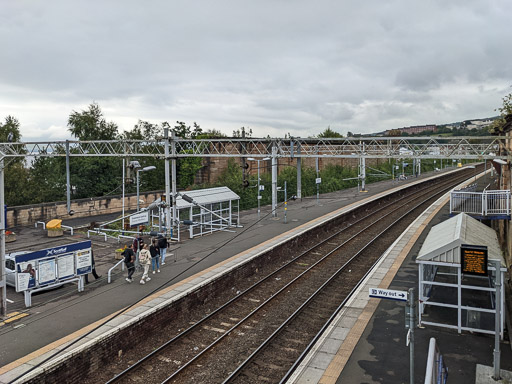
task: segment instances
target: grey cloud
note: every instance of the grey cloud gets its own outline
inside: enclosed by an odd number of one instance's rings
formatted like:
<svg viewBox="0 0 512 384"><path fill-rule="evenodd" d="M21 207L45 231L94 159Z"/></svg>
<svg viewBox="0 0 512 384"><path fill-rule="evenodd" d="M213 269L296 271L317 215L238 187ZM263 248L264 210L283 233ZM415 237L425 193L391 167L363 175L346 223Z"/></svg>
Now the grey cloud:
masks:
<svg viewBox="0 0 512 384"><path fill-rule="evenodd" d="M237 127L249 125L258 136L282 132L305 136L319 133L328 126L345 132L376 131L407 125L462 120L468 115L487 117L501 102L512 76L511 53L504 44L510 31L509 16L512 12L512 3L506 0L483 3L479 1L413 2L372 0L357 3L323 0L313 3L309 1L201 1L195 2L158 0L147 4L134 1L92 3L81 0L72 2L51 0L41 3L0 0L0 41L5 57L0 64L0 112L15 115L28 127L24 137L34 137L36 130L66 133L65 122L71 110L81 110L94 100L111 115L128 125L140 118L152 121L196 121L204 127L221 129L228 134Z"/></svg>

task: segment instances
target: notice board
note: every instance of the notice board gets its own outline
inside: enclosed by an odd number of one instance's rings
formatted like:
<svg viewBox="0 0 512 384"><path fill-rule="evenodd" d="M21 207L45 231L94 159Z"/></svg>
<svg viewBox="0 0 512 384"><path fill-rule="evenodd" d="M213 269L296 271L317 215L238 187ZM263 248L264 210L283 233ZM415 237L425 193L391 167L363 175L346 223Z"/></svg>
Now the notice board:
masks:
<svg viewBox="0 0 512 384"><path fill-rule="evenodd" d="M460 249L461 253L461 261L462 273L467 274L483 276L488 276L488 251L486 246L472 245L461 245Z"/></svg>

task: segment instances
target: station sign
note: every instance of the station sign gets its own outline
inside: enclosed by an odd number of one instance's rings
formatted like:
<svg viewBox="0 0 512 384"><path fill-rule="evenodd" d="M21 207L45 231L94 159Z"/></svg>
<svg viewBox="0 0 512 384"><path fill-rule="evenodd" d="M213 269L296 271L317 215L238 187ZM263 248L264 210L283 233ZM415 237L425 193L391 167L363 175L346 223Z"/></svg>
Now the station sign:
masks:
<svg viewBox="0 0 512 384"><path fill-rule="evenodd" d="M387 299L392 300L403 301L407 301L408 297L408 292L406 291L401 291L385 289L377 288L369 288L369 296L375 298Z"/></svg>
<svg viewBox="0 0 512 384"><path fill-rule="evenodd" d="M149 211L145 211L143 212L137 213L130 216L130 226L135 226L149 223Z"/></svg>
<svg viewBox="0 0 512 384"><path fill-rule="evenodd" d="M488 251L486 246L472 245L468 245L464 244L460 246L461 258L461 263L462 273L466 274L482 276L488 276Z"/></svg>

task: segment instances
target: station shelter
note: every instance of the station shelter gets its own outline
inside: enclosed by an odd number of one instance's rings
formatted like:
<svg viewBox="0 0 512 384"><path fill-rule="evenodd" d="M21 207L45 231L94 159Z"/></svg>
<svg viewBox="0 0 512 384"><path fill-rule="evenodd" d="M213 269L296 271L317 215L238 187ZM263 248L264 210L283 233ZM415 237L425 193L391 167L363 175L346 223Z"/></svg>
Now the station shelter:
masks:
<svg viewBox="0 0 512 384"><path fill-rule="evenodd" d="M228 187L221 187L202 189L182 192L181 194L188 196L187 200L178 195L176 201L177 214L181 223L187 222L190 238L224 230L229 230L229 228L238 226L240 221L239 212L239 203L240 197ZM177 234L179 240L181 230L184 230L181 224ZM193 203L188 201L193 199Z"/></svg>
<svg viewBox="0 0 512 384"><path fill-rule="evenodd" d="M428 234L416 259L419 266L419 324L457 329L459 333L466 331L495 334L496 298L500 301L500 334L503 339L505 315L505 291L503 285L506 267L495 230L464 213L461 213L433 227ZM500 268L497 272L495 267L499 261ZM498 272L500 279L496 279Z"/></svg>

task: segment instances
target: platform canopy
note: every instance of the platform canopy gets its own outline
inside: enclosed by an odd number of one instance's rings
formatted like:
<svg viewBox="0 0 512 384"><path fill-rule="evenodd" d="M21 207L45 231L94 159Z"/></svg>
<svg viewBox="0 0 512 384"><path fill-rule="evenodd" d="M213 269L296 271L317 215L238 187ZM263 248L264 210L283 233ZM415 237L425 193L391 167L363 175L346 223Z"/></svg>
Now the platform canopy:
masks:
<svg viewBox="0 0 512 384"><path fill-rule="evenodd" d="M502 289L506 268L496 231L464 213L461 213L431 228L416 258L419 268L418 272L419 292L419 324L424 325L431 325L455 329L459 332L466 331L494 334L499 333L503 339L505 296ZM475 263L475 258L470 258L466 265L471 267L464 270L461 264L461 249L462 245L475 246L485 246L487 250L487 266L480 265L481 259ZM501 266L497 272L495 261L499 261ZM499 326L496 330L496 316L499 316ZM500 302L499 313L496 302Z"/></svg>
<svg viewBox="0 0 512 384"><path fill-rule="evenodd" d="M459 214L433 227L430 231L422 246L416 259L417 262L426 261L453 263L460 263L460 246L464 244L467 245L474 245L487 246L489 260L501 260L502 266L506 267L495 230L464 213Z"/></svg>
<svg viewBox="0 0 512 384"><path fill-rule="evenodd" d="M180 193L188 196L194 200L197 204L202 205L206 205L219 203L238 200L241 198L228 187L223 186L223 187L210 188L204 189L194 190L182 192ZM181 209L188 208L195 205L184 200L181 196L177 196L176 201L177 209Z"/></svg>

